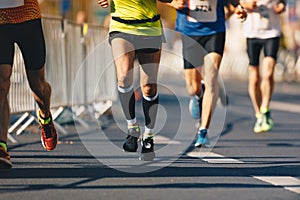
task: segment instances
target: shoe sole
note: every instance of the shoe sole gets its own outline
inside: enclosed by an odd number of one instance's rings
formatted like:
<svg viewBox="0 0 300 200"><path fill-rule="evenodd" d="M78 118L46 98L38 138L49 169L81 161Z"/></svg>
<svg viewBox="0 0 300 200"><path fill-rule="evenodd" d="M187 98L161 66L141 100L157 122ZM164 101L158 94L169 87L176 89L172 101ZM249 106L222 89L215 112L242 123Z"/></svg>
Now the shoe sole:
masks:
<svg viewBox="0 0 300 200"><path fill-rule="evenodd" d="M194 145L195 148L200 148L205 147L206 148L210 148L212 146L209 144L199 144L201 145L196 145L198 146Z"/></svg>
<svg viewBox="0 0 300 200"><path fill-rule="evenodd" d="M260 134L258 133L262 133L270 131L273 127L273 126L266 128L262 128L258 130L253 129L255 130L253 130L254 132Z"/></svg>
<svg viewBox="0 0 300 200"><path fill-rule="evenodd" d="M257 134L261 133L266 132L262 129L258 130L254 130L253 129L254 133L259 133Z"/></svg>
<svg viewBox="0 0 300 200"><path fill-rule="evenodd" d="M211 143L208 141L209 142L201 143L196 145L195 143L194 147L196 148L200 148L203 147L210 148L211 147Z"/></svg>
<svg viewBox="0 0 300 200"><path fill-rule="evenodd" d="M133 153L137 152L137 150L133 151L129 150L131 151L127 150L126 151L123 147L123 152L126 152Z"/></svg>

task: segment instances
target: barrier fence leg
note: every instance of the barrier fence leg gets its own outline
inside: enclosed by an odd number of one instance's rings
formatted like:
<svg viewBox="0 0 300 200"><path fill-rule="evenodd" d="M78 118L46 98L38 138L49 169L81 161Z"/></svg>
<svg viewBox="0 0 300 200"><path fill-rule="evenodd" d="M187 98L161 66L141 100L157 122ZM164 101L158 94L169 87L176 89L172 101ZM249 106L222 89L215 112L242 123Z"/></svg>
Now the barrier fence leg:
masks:
<svg viewBox="0 0 300 200"><path fill-rule="evenodd" d="M69 108L69 110L72 114L73 119L86 129L89 129L90 127L90 125L84 121L84 120L79 117L77 117L85 111L85 106L81 106L77 108L75 108L72 112L72 108Z"/></svg>
<svg viewBox="0 0 300 200"><path fill-rule="evenodd" d="M60 124L54 121L53 120L54 125L58 132L59 135L60 133L64 135L67 135L68 133Z"/></svg>
<svg viewBox="0 0 300 200"><path fill-rule="evenodd" d="M90 127L88 123L87 123L82 119L78 117L73 113L69 107L63 108L65 107L59 107L53 114L52 116L54 121L56 119L62 114L62 112L66 111L71 113L69 114L72 114L72 117L74 121L76 121L82 126L87 129L91 128ZM68 133L60 124L55 122L55 125L60 132L65 135L65 134L69 134ZM84 111L83 109L82 112Z"/></svg>
<svg viewBox="0 0 300 200"><path fill-rule="evenodd" d="M33 124L32 123L35 119L34 115L33 117L32 115L20 128L16 133L16 135L18 135L22 134L23 131L29 126L31 125L29 124Z"/></svg>
<svg viewBox="0 0 300 200"><path fill-rule="evenodd" d="M74 120L76 121L82 126L87 129L91 128L90 127L84 120L74 115L73 116Z"/></svg>
<svg viewBox="0 0 300 200"><path fill-rule="evenodd" d="M73 108L73 111L76 116L78 116L82 114L84 112L85 112L86 109L85 106L84 106L80 105L82 106L77 106Z"/></svg>
<svg viewBox="0 0 300 200"><path fill-rule="evenodd" d="M7 134L8 140L9 140L13 143L16 144L19 142L9 133Z"/></svg>
<svg viewBox="0 0 300 200"><path fill-rule="evenodd" d="M97 114L95 114L96 116L94 117L98 118L102 115L109 109L111 108L113 103L112 102L111 100L107 100L107 101L100 102L98 103L94 103L94 105L93 106Z"/></svg>
<svg viewBox="0 0 300 200"><path fill-rule="evenodd" d="M23 114L9 129L8 130L9 135L11 133L29 116L29 113L27 112Z"/></svg>
<svg viewBox="0 0 300 200"><path fill-rule="evenodd" d="M29 116L29 114L30 113L26 112L11 126L10 127L8 130L8 135L7 133L8 139L9 140L13 143L15 144L19 142L10 134Z"/></svg>
<svg viewBox="0 0 300 200"><path fill-rule="evenodd" d="M59 115L64 111L64 106L63 108L62 106L58 108L52 115L53 120L56 120Z"/></svg>

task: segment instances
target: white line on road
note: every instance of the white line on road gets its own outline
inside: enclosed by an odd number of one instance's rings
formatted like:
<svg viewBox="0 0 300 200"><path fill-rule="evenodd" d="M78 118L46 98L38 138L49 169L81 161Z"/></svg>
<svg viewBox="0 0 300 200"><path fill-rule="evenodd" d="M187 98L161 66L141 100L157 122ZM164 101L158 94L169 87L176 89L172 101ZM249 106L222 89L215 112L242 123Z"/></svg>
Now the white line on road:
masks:
<svg viewBox="0 0 300 200"><path fill-rule="evenodd" d="M209 163L222 164L222 163L227 164L233 164L244 163L243 161L235 160L237 159L227 158L225 157L219 154L218 154L211 152L204 152L201 151L197 152L189 152L187 155L191 157L199 158Z"/></svg>
<svg viewBox="0 0 300 200"><path fill-rule="evenodd" d="M300 194L300 180L296 178L288 176L253 176L253 178L269 183L276 186L280 186L287 190ZM211 152L201 152L199 149L199 152L189 152L186 156L197 158L199 158L209 163L216 164L241 164L245 162L236 159L228 158L227 158L222 155Z"/></svg>
<svg viewBox="0 0 300 200"><path fill-rule="evenodd" d="M252 176L255 178L262 181L272 184L272 185L284 187L286 189L293 192L300 194L300 180L296 178L288 176Z"/></svg>
<svg viewBox="0 0 300 200"><path fill-rule="evenodd" d="M280 186L287 190L300 194L300 180L296 178L289 176L254 176L252 177L261 181L269 183L276 186ZM241 164L245 162L236 159L228 158L222 155L201 149L198 150L200 151L194 151L187 153L187 156L201 159L206 162L213 164ZM157 142L161 144L166 144L171 143L180 144L180 142L178 141L171 141L169 138L161 136L157 136Z"/></svg>

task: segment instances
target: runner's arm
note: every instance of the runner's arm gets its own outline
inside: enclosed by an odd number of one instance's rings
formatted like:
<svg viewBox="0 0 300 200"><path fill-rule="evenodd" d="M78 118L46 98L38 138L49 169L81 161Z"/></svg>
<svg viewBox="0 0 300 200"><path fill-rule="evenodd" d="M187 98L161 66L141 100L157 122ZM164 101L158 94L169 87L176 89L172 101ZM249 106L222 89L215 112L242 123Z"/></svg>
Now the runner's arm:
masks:
<svg viewBox="0 0 300 200"><path fill-rule="evenodd" d="M233 15L231 14L234 14L235 9L234 5L232 5L228 0L228 2L224 7L225 17L226 21L228 19Z"/></svg>

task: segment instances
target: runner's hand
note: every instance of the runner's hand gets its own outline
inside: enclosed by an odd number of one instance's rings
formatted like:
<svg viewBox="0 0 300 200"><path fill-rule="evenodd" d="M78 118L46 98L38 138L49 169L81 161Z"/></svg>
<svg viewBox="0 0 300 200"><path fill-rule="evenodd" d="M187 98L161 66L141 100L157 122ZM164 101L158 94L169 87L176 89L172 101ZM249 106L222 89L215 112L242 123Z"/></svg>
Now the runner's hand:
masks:
<svg viewBox="0 0 300 200"><path fill-rule="evenodd" d="M99 5L104 8L107 8L108 6L108 0L97 0Z"/></svg>
<svg viewBox="0 0 300 200"><path fill-rule="evenodd" d="M276 12L274 13L280 14L285 11L285 4L283 3L278 3L280 4L276 4L273 8L273 10Z"/></svg>
<svg viewBox="0 0 300 200"><path fill-rule="evenodd" d="M238 18L241 22L244 22L246 20L247 16L247 11L240 5L238 5L235 10L235 12Z"/></svg>
<svg viewBox="0 0 300 200"><path fill-rule="evenodd" d="M170 3L168 3L168 5L178 10L180 10L184 8L186 1L187 0L174 0Z"/></svg>

